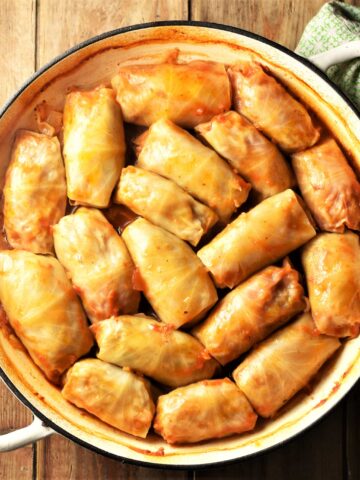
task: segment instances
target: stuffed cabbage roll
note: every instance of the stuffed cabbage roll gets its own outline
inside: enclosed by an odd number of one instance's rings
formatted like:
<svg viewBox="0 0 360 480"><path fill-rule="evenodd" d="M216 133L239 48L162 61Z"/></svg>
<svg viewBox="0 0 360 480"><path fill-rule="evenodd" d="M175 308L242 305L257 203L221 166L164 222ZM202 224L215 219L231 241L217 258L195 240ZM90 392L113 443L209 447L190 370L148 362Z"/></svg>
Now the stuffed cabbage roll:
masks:
<svg viewBox="0 0 360 480"><path fill-rule="evenodd" d="M149 126L161 118L168 119L186 128L191 128L200 123L209 120L212 116L229 110L231 102L230 91L230 84L223 64L205 61L193 61L186 64L170 63L121 66L118 73L112 80L112 85L115 91L126 122Z"/></svg>
<svg viewBox="0 0 360 480"><path fill-rule="evenodd" d="M234 211L247 200L250 187L243 179L234 173L227 163L212 150L206 147L186 131L167 120L160 120L151 126L149 130L139 137L137 142L140 152L137 164L138 166L156 173L172 180L193 196L213 209L218 215L222 221L226 222Z"/></svg>
<svg viewBox="0 0 360 480"><path fill-rule="evenodd" d="M230 163L233 168L243 176L246 181L250 182L258 200L262 200L268 197L285 190L295 184L295 180L290 168L282 155L275 145L263 135L249 122L244 117L233 111L215 116L210 122L198 125L195 129L218 153Z"/></svg>
<svg viewBox="0 0 360 480"><path fill-rule="evenodd" d="M299 319L274 334L255 348L237 368L233 373L234 378L236 383L246 396L259 415L266 417L271 417L291 398L306 385L329 357L338 349L341 344L336 338L319 334L312 319L310 314L303 314Z"/></svg>
<svg viewBox="0 0 360 480"><path fill-rule="evenodd" d="M23 130L17 133L12 152L11 161L6 174L4 190L4 225L8 241L12 247L31 251L35 253L51 253L53 249L53 242L52 227L65 214L66 202L66 190L65 173L58 138Z"/></svg>
<svg viewBox="0 0 360 480"><path fill-rule="evenodd" d="M293 155L292 161L302 194L315 219L322 230L334 232L344 232L346 226L351 229L360 230L360 185L346 159L334 139L326 139L321 144L299 153Z"/></svg>
<svg viewBox="0 0 360 480"><path fill-rule="evenodd" d="M224 297L210 314L206 320L192 330L192 334L199 339L209 352L213 356L223 365L237 358L249 349L256 343L268 336L271 332L286 322L296 314L303 310L306 306L303 289L299 282L299 273L286 263L282 268L271 266L254 275Z"/></svg>
<svg viewBox="0 0 360 480"><path fill-rule="evenodd" d="M175 330L167 324L156 321L152 317L138 316L124 316L114 317L92 326L91 329L99 346L98 358L105 361L140 372L168 386L176 387L188 384L198 380L211 378L216 370L217 362L211 358L207 351L197 340L187 333Z"/></svg>
<svg viewBox="0 0 360 480"><path fill-rule="evenodd" d="M185 191L172 181L151 172L131 166L122 170L121 178L115 196L115 202L125 205L135 212L161 227L196 246L202 237L216 222L218 218L215 212L206 206L195 200Z"/></svg>
<svg viewBox="0 0 360 480"><path fill-rule="evenodd" d="M120 176L121 169L124 165L125 151L125 142L121 110L115 100L115 95L112 89L99 87L91 91L73 91L67 95L64 110L64 155L66 171L68 195L69 199L75 204L89 205L99 207L104 207L108 206L111 194Z"/></svg>
<svg viewBox="0 0 360 480"><path fill-rule="evenodd" d="M286 152L293 152L300 151L315 144L319 137L319 131L314 126L311 118L305 107L289 94L286 89L271 76L265 73L262 67L256 63L244 62L228 69L228 73L232 86L233 100L237 111L243 115L268 136Z"/></svg>
<svg viewBox="0 0 360 480"><path fill-rule="evenodd" d="M59 223L54 228L54 238L56 254L58 258L67 271L73 283L75 289L81 298L86 312L91 321L94 322L106 319L119 313L136 313L141 295L133 289L132 278L135 269L129 253L122 239L99 210L82 207L73 214L63 217Z"/></svg>
<svg viewBox="0 0 360 480"><path fill-rule="evenodd" d="M123 238L129 250L137 269L134 277L135 287L143 292L159 317L163 322L173 325L177 328L185 324L194 323L202 318L209 309L217 300L217 292L206 270L196 255L186 243L170 233L142 218L139 218L126 227L123 233Z"/></svg>
<svg viewBox="0 0 360 480"><path fill-rule="evenodd" d="M219 438L241 433L251 430L255 427L257 416L246 398L233 382L226 378L225 379L209 380L198 382L185 387L177 388L168 394L158 397L157 411L154 422L154 428L169 444L192 443L214 438Z"/></svg>
<svg viewBox="0 0 360 480"><path fill-rule="evenodd" d="M33 360L51 381L58 383L61 374L67 369L80 357L89 351L93 343L93 338L88 328L85 316L80 303L62 266L56 259L50 256L43 256L20 250L0 251L0 301L16 334L27 349Z"/></svg>
<svg viewBox="0 0 360 480"><path fill-rule="evenodd" d="M97 359L86 359L76 363L66 374L62 395L70 402L96 416L105 422L125 432L145 439L150 428L155 409L150 393L150 385L146 380L131 372L109 364Z"/></svg>
<svg viewBox="0 0 360 480"><path fill-rule="evenodd" d="M232 288L261 268L277 260L286 255L311 239L316 233L296 194L289 189L264 200L248 212L240 215L222 231L209 243L198 251L198 256L213 276L217 285L222 288L226 286Z"/></svg>
<svg viewBox="0 0 360 480"><path fill-rule="evenodd" d="M312 315L318 330L322 333L341 337L348 336L355 336L359 333L360 325L360 249L358 236L350 231L344 234L326 233L319 235L304 248L302 255L302 261L306 276Z"/></svg>

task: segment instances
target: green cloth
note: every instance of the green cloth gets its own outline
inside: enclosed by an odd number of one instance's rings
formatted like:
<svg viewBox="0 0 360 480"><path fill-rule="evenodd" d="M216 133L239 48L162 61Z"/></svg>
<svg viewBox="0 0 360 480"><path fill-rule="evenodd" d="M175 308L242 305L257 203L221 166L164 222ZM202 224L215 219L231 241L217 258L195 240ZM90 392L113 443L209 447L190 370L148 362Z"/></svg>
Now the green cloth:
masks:
<svg viewBox="0 0 360 480"><path fill-rule="evenodd" d="M360 8L337 1L333 1L324 5L313 19L309 22L304 31L301 39L297 47L296 52L305 57L309 57L326 51L347 42L360 39ZM326 73L331 80L349 97L356 106L360 109L360 51L359 58L354 59L340 64L329 67Z"/></svg>

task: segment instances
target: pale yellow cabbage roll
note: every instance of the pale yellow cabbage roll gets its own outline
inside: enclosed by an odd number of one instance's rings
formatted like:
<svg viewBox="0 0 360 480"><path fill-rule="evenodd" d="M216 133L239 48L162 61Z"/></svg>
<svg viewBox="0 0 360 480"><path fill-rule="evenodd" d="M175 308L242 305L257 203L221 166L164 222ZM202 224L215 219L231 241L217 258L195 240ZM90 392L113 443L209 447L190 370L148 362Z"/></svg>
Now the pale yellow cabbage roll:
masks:
<svg viewBox="0 0 360 480"><path fill-rule="evenodd" d="M80 357L89 351L93 343L93 338L88 327L80 302L63 268L56 258L49 256L44 256L21 250L0 251L0 301L15 332L28 351L33 360L51 381L58 382L62 373L66 370Z"/></svg>
<svg viewBox="0 0 360 480"><path fill-rule="evenodd" d="M96 416L110 425L125 432L145 439L150 428L155 409L150 393L150 385L146 380L133 373L97 359L85 359L75 364L66 374L62 395L70 402Z"/></svg>
<svg viewBox="0 0 360 480"><path fill-rule="evenodd" d="M170 233L142 218L139 218L126 227L123 233L123 238L129 250L136 267L137 271L134 279L138 289L142 290L160 319L164 322L173 325L177 328L185 324L194 323L202 318L209 309L217 300L217 292L206 270L194 252L186 243Z"/></svg>
<svg viewBox="0 0 360 480"><path fill-rule="evenodd" d="M238 172L251 184L257 200L261 200L287 189L295 184L295 179L288 164L276 146L242 116L233 110L216 116L207 123L198 125L195 129L219 154L229 162L234 169Z"/></svg>
<svg viewBox="0 0 360 480"><path fill-rule="evenodd" d="M168 178L172 180L193 196L214 210L222 221L227 221L233 212L246 201L250 187L241 177L235 174L228 164L211 149L206 147L186 131L167 120L159 120L146 132L137 139L138 148L140 152L137 163L138 166Z"/></svg>
<svg viewBox="0 0 360 480"><path fill-rule="evenodd" d="M135 65L121 66L117 74L112 80L112 85L116 92L117 100L121 106L125 121L141 125L149 126L161 118L165 118L171 120L177 124L187 128L191 128L199 123L209 120L212 116L229 110L231 102L230 89L230 84L224 64L198 60L182 64L171 62L156 64Z"/></svg>
<svg viewBox="0 0 360 480"><path fill-rule="evenodd" d="M360 230L360 184L357 180L355 174L334 139L328 138L321 143L307 150L293 155L292 160L293 167L296 174L302 195L316 221L322 230L334 232L344 232L345 228Z"/></svg>
<svg viewBox="0 0 360 480"><path fill-rule="evenodd" d="M56 255L69 274L75 289L81 298L87 314L93 323L121 313L136 313L140 298L139 292L134 290L132 280L135 268L128 251L122 239L99 210L82 207L73 214L65 216L54 228L54 238Z"/></svg>
<svg viewBox="0 0 360 480"><path fill-rule="evenodd" d="M266 417L271 417L291 398L307 384L325 362L341 345L337 338L319 334L312 319L310 314L306 313L294 322L275 333L256 347L237 368L232 374L236 383L246 396L259 415Z"/></svg>
<svg viewBox="0 0 360 480"><path fill-rule="evenodd" d="M258 342L266 337L274 330L285 323L296 314L303 310L306 306L303 289L299 281L299 274L286 263L282 268L270 266L251 277L224 297L212 311L205 321L193 329L191 333L200 340L209 352L215 358L223 365L237 358Z"/></svg>
<svg viewBox="0 0 360 480"><path fill-rule="evenodd" d="M174 329L167 324L156 321L153 317L137 316L120 316L109 319L92 326L91 329L99 346L98 358L105 361L140 372L168 386L176 387L212 377L218 365L216 361L212 358L200 342L188 334Z"/></svg>
<svg viewBox="0 0 360 480"><path fill-rule="evenodd" d="M66 190L65 171L61 155L60 145L57 137L51 137L30 131L22 130L17 133L11 156L11 161L6 174L4 190L4 225L8 242L12 247L31 251L35 253L53 253L53 240L52 227L65 214L66 202Z"/></svg>
<svg viewBox="0 0 360 480"><path fill-rule="evenodd" d="M255 426L257 417L246 397L236 386L233 382L226 378L225 379L207 380L176 389L168 394L160 396L158 400L156 414L154 422L154 429L170 444L192 443L215 438L219 438L252 430Z"/></svg>
<svg viewBox="0 0 360 480"><path fill-rule="evenodd" d="M293 152L300 151L315 144L319 138L319 130L315 128L312 120L306 108L298 101L273 77L267 74L258 63L243 62L228 69L228 72L232 86L233 101L237 111L243 115L268 136L286 152Z"/></svg>
<svg viewBox="0 0 360 480"><path fill-rule="evenodd" d="M281 258L302 245L312 238L316 233L296 194L289 189L264 200L249 212L241 214L210 242L198 251L198 256L213 276L217 285L222 288L227 286L231 288L237 285L247 277L261 268Z"/></svg>
<svg viewBox="0 0 360 480"><path fill-rule="evenodd" d="M73 91L67 95L64 110L64 154L66 173L68 197L75 204L88 205L98 207L107 207L109 203L111 194L120 176L121 169L124 165L125 151L126 147L125 142L121 110L115 100L115 95L112 89L102 87L98 87L90 91Z"/></svg>
<svg viewBox="0 0 360 480"><path fill-rule="evenodd" d="M122 169L121 178L116 191L114 202L125 205L133 211L157 225L196 246L202 237L218 220L216 213L208 207L195 200L184 190L172 181L154 173L132 166Z"/></svg>
<svg viewBox="0 0 360 480"><path fill-rule="evenodd" d="M312 315L318 330L323 333L340 337L349 336L355 336L359 333L360 325L360 251L359 238L355 233L348 232L343 234L327 233L320 234L305 247L302 253L302 261L306 276Z"/></svg>

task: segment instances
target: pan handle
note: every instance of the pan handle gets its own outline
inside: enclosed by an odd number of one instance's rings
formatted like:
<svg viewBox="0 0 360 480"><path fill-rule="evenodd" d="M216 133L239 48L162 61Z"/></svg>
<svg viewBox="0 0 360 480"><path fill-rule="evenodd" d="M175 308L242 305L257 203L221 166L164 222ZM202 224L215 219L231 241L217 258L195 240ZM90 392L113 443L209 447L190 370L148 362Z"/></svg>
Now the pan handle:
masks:
<svg viewBox="0 0 360 480"><path fill-rule="evenodd" d="M325 72L330 66L360 57L360 40L353 40L355 41L348 42L324 52L316 55L314 55L308 58L311 62L321 70Z"/></svg>
<svg viewBox="0 0 360 480"><path fill-rule="evenodd" d="M49 427L44 424L42 420L41 420L34 415L32 423L25 427L8 433L0 435L0 452L5 452L14 450L22 447L46 437L56 432Z"/></svg>

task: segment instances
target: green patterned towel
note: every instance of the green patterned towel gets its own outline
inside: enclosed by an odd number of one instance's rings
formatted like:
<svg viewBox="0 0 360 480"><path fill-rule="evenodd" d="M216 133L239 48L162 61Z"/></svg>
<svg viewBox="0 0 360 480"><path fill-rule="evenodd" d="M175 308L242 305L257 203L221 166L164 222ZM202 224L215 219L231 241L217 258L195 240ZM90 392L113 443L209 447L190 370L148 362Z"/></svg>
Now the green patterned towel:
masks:
<svg viewBox="0 0 360 480"><path fill-rule="evenodd" d="M326 51L347 42L360 39L360 8L337 1L333 1L324 5L313 19L308 24L297 47L296 52L305 57L309 57ZM358 58L328 68L327 74L353 102L360 110L360 53Z"/></svg>

